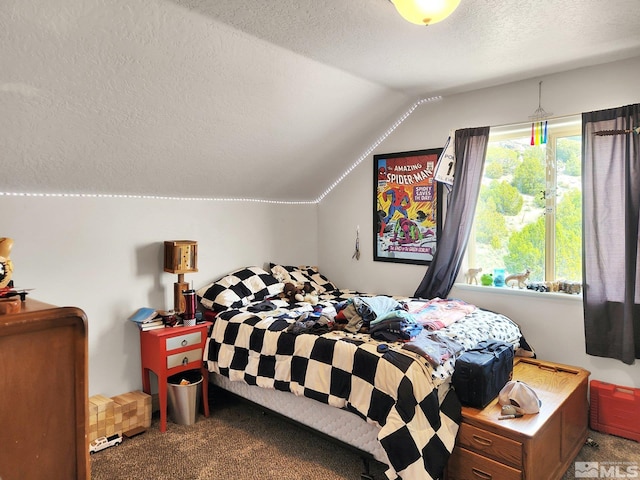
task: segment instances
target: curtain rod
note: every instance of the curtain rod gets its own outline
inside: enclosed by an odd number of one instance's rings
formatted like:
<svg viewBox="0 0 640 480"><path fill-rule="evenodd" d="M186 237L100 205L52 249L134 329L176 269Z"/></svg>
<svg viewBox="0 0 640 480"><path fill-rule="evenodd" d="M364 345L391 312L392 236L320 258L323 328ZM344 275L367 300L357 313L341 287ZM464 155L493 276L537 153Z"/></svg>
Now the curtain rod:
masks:
<svg viewBox="0 0 640 480"><path fill-rule="evenodd" d="M622 135L631 133L640 134L640 127L638 127L633 129L619 130L604 130L593 132L594 135L603 136L607 136Z"/></svg>
<svg viewBox="0 0 640 480"><path fill-rule="evenodd" d="M530 120L526 121L518 121L510 123L496 125L492 125L489 127L495 129L502 128L511 127L519 125L530 125L533 121L535 124L535 121ZM570 114L558 116L550 117L545 120L549 121L556 121L570 118L581 117L580 112L575 114Z"/></svg>

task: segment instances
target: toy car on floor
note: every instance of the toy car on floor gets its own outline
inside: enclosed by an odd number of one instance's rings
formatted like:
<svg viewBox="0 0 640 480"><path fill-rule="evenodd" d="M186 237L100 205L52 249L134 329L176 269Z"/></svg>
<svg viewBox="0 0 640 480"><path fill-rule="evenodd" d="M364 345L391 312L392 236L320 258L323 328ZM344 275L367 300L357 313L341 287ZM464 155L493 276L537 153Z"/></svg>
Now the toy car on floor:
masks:
<svg viewBox="0 0 640 480"><path fill-rule="evenodd" d="M100 437L91 442L89 446L89 453L92 454L107 448L121 444L123 440L122 436L118 434L116 434L106 437Z"/></svg>

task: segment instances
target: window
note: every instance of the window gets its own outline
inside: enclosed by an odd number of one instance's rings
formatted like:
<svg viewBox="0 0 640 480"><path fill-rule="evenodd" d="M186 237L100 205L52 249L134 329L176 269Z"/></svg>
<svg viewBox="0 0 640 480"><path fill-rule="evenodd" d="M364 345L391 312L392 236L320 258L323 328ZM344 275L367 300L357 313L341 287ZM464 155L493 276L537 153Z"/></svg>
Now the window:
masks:
<svg viewBox="0 0 640 480"><path fill-rule="evenodd" d="M581 159L581 120L580 115L547 121L545 143L538 141L532 143L532 138L544 136L532 131L532 123L491 128L482 181L473 228L467 251L468 266L472 268L482 268L482 273L491 273L496 269L505 269L506 275L521 273L529 269L529 283L554 281L581 282L582 258Z"/></svg>

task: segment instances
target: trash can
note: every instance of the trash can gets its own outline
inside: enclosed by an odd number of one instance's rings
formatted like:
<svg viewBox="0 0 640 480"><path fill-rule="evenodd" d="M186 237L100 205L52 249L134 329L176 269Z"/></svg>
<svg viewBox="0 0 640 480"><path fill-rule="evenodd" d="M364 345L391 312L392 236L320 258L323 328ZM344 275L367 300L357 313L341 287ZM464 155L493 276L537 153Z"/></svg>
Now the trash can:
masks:
<svg viewBox="0 0 640 480"><path fill-rule="evenodd" d="M190 370L168 377L167 395L168 397L169 417L174 423L182 425L190 425L196 422L200 403L203 378L199 370Z"/></svg>

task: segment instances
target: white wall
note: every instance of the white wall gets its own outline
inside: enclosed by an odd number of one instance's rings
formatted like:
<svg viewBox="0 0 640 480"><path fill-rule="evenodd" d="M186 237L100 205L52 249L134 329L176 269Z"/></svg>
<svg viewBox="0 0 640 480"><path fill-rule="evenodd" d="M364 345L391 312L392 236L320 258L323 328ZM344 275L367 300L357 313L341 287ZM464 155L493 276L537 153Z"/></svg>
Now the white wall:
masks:
<svg viewBox="0 0 640 480"><path fill-rule="evenodd" d="M542 107L556 117L640 102L637 84L640 73L640 57L630 60L543 77L445 98L438 102L422 104L375 150L374 154L442 147L450 129L526 122L538 106L538 82L542 80ZM326 274L340 286L371 292L404 295L412 295L424 274L426 267L373 261L373 168L371 159L361 163L319 206L319 262ZM581 302L570 299L552 300L542 294L532 297L506 296L487 290L453 289L452 295L493 310L509 314L522 328L541 358L581 366L592 371L592 378L640 388L640 365L628 366L618 361L591 357L585 354ZM361 260L351 259L358 224L362 251Z"/></svg>
<svg viewBox="0 0 640 480"><path fill-rule="evenodd" d="M198 240L198 273L184 275L196 289L236 268L252 265L265 266L269 261L298 264L316 262L317 242L317 207L309 205L278 205L250 202L190 201L131 198L17 197L0 195L0 236L13 238L15 243L11 253L14 269L13 279L18 288L35 288L28 297L60 306L78 306L88 315L89 347L89 394L115 395L142 388L138 328L126 319L140 306L168 309L173 307L173 284L178 276L163 272L163 240Z"/></svg>

